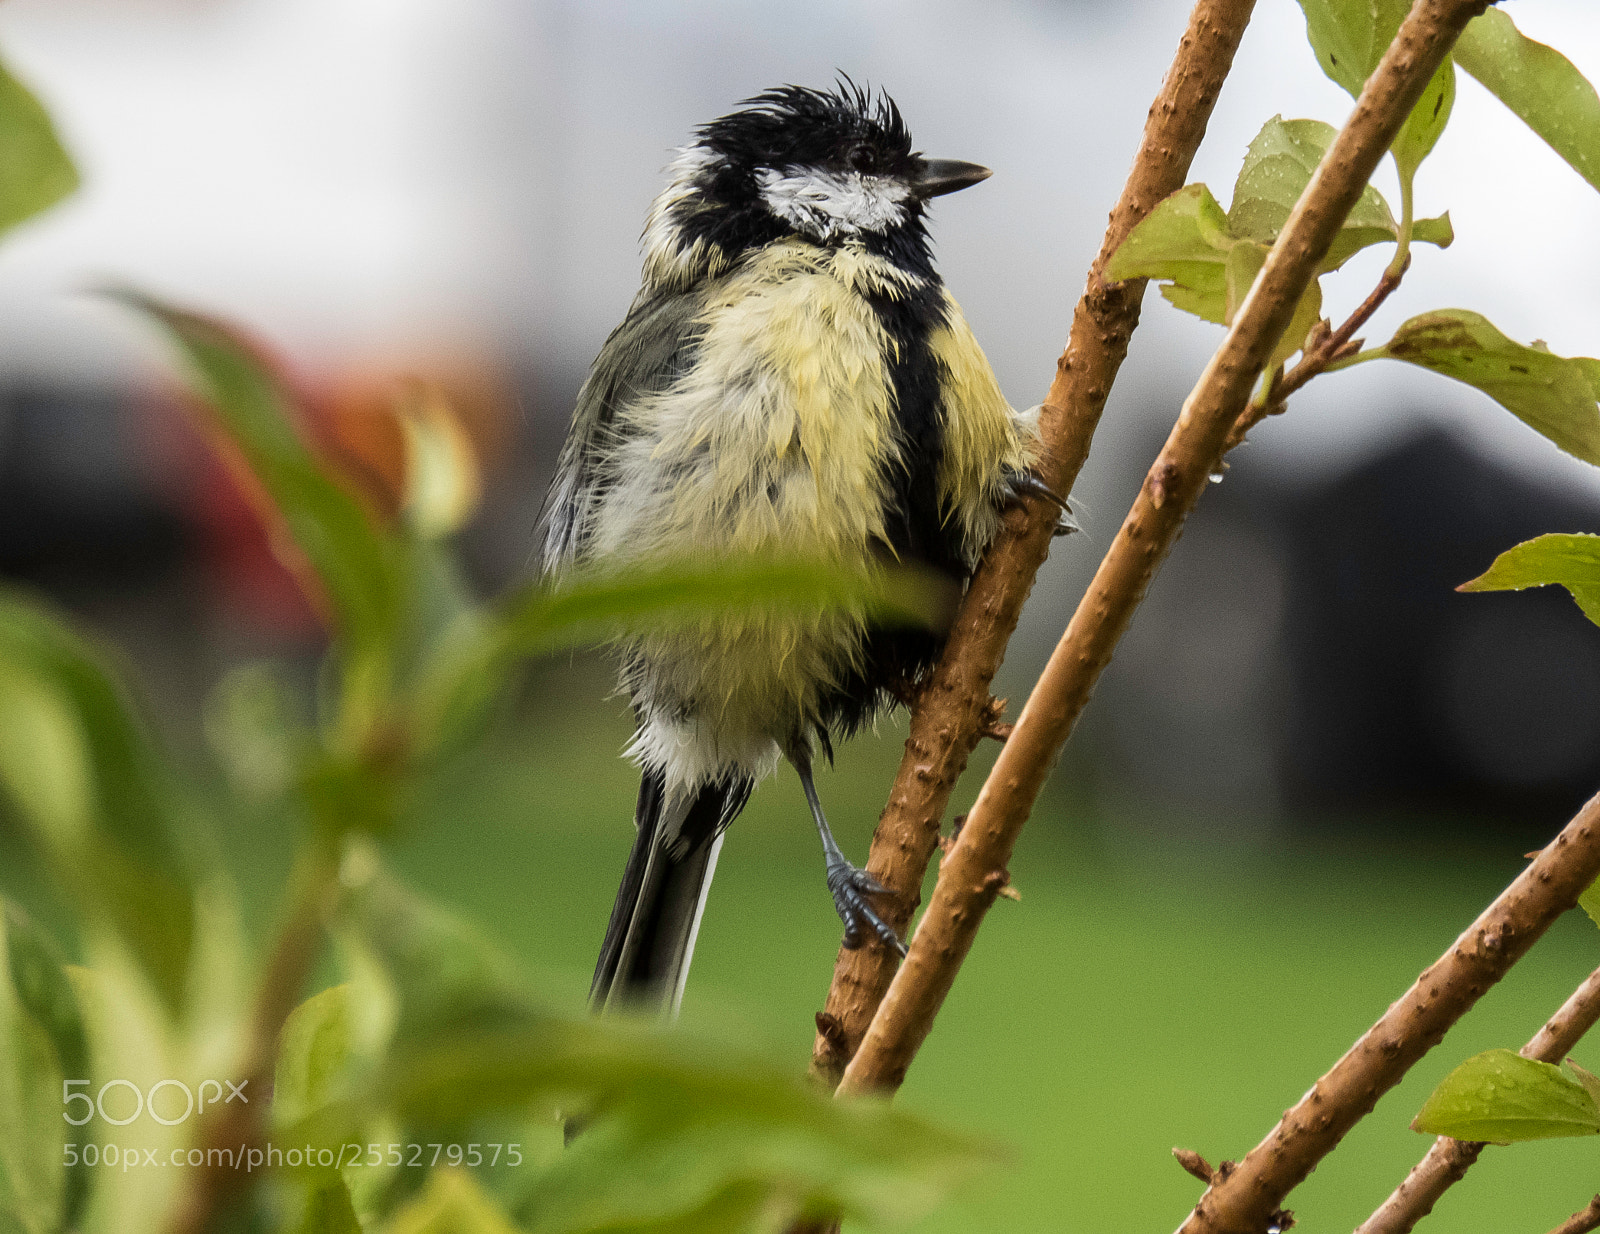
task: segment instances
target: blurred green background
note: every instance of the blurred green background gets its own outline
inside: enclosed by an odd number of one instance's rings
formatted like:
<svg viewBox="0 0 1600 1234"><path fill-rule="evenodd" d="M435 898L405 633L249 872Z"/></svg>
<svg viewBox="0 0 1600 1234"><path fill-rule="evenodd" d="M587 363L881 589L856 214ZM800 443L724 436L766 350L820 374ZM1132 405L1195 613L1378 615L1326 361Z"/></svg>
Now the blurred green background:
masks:
<svg viewBox="0 0 1600 1234"><path fill-rule="evenodd" d="M945 1124L989 1133L1006 1146L1011 1162L919 1231L1164 1229L1177 1224L1201 1189L1168 1155L1174 1145L1238 1159L1522 867L1504 844L1474 848L1435 826L1433 842L1240 848L1185 840L1181 824L1090 800L1061 776L1031 821L1010 869L1022 901L998 901L899 1099ZM630 730L622 704L601 701L608 678L582 660L544 675L527 694L530 712L549 699L594 701L528 720L434 785L394 858L408 878L486 921L578 1009L631 836L632 768L618 757ZM686 1024L760 1045L798 1068L806 1062L840 934L797 779L786 769L760 789L726 841L684 1004ZM1400 1179L1431 1142L1406 1127L1428 1093L1454 1064L1484 1048L1520 1045L1600 959L1600 938L1589 919L1572 913L1293 1197L1304 1224L1320 1229L1354 1228ZM1436 1220L1455 1230L1546 1229L1583 1204L1594 1173L1595 1146L1586 1140L1517 1146L1486 1154L1473 1176L1442 1203ZM844 845L862 855L898 761L903 730L889 723L841 749L837 770L818 784ZM966 808L992 752L982 751L958 806Z"/></svg>
<svg viewBox="0 0 1600 1234"><path fill-rule="evenodd" d="M1022 900L998 902L899 1100L943 1124L980 1131L1004 1146L1007 1161L918 1231L1162 1229L1177 1224L1200 1190L1168 1155L1175 1144L1217 1159L1241 1156L1521 868L1519 853L1504 843L1475 844L1439 820L1395 819L1393 846L1371 839L1222 843L1214 820L1191 840L1179 821L1096 795L1070 764L1048 789L1011 866ZM412 804L392 858L405 878L486 926L524 961L559 1005L580 1013L594 956L631 835L634 771L620 755L630 724L599 659L581 655L542 665L493 739L428 780ZM683 1013L686 1025L803 1069L839 939L813 830L792 772L762 785L728 839L706 915ZM1307 1228L1353 1228L1428 1147L1406 1124L1453 1064L1484 1048L1521 1045L1600 958L1594 924L1570 913L1293 1197ZM1592 1185L1595 1145L1580 1139L1494 1149L1440 1207L1436 1223L1457 1231L1544 1230L1580 1205ZM901 730L892 723L847 745L819 785L846 850L862 855L900 752ZM262 811L227 819L228 855L257 936L289 863L289 831ZM7 833L0 864L34 911L66 930ZM981 751L965 793L974 792L988 751Z"/></svg>

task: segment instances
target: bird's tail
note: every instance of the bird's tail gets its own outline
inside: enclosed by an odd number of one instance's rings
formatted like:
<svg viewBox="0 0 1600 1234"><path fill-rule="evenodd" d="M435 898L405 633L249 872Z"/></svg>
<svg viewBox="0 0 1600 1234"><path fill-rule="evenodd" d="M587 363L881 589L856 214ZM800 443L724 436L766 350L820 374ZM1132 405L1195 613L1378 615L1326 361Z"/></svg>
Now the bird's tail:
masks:
<svg viewBox="0 0 1600 1234"><path fill-rule="evenodd" d="M705 785L696 792L667 792L662 772L647 769L642 780L636 812L637 832L609 922L591 988L590 1004L596 1011L618 1007L675 1014L680 1003L700 921L725 829L744 807L754 783L745 777L731 777Z"/></svg>

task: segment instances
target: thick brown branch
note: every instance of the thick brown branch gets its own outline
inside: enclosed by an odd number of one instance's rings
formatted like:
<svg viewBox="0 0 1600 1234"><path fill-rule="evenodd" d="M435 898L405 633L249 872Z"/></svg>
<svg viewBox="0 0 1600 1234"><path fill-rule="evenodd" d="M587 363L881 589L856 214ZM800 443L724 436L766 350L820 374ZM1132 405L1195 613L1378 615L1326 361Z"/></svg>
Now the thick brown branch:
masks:
<svg viewBox="0 0 1600 1234"><path fill-rule="evenodd" d="M1528 949L1600 874L1600 798L1595 797L1456 941L1280 1122L1271 1134L1249 1153L1225 1183L1213 1185L1180 1230L1182 1234L1259 1234L1272 1210L1373 1106ZM1562 1033L1576 1028L1576 1017Z"/></svg>
<svg viewBox="0 0 1600 1234"><path fill-rule="evenodd" d="M1441 1136L1385 1202L1358 1229L1355 1234L1406 1234L1429 1213L1447 1189L1462 1178L1478 1158L1486 1145ZM1600 1021L1600 969L1596 969L1520 1051L1522 1057L1555 1064L1560 1062L1595 1023Z"/></svg>
<svg viewBox="0 0 1600 1234"><path fill-rule="evenodd" d="M1597 1194L1584 1209L1574 1214L1552 1230L1549 1234L1586 1234L1600 1228L1600 1194Z"/></svg>
<svg viewBox="0 0 1600 1234"><path fill-rule="evenodd" d="M1139 150L1075 312L1069 339L1041 413L1041 432L1047 451L1040 468L1043 480L1058 493L1070 492L1089 450L1091 439L1138 319L1145 282L1107 283L1104 265L1132 229L1162 199L1182 187L1254 5L1254 0L1198 0L1161 90L1151 108ZM890 797L875 832L867 869L893 893L880 901L887 919L903 933L910 922L953 788L986 726L989 689L1037 571L1047 556L1058 512L1052 505L1036 503L1011 511L965 596L941 659L911 715L909 737ZM855 951L840 949L824 1012L835 1031L816 1035L812 1071L832 1086L859 1044L893 976L896 957L874 941Z"/></svg>
<svg viewBox="0 0 1600 1234"><path fill-rule="evenodd" d="M897 1088L941 1005L997 891L993 877L1004 869L1039 789L1152 579L1220 459L1255 382L1338 231L1429 79L1470 17L1483 9L1483 0L1418 0L1299 200L1224 341L1191 393L1145 484L1019 718L940 873L933 900L839 1090L855 1092ZM1246 1211L1262 1220L1216 1228L1260 1230L1282 1195L1256 1213L1261 1195L1252 1194Z"/></svg>

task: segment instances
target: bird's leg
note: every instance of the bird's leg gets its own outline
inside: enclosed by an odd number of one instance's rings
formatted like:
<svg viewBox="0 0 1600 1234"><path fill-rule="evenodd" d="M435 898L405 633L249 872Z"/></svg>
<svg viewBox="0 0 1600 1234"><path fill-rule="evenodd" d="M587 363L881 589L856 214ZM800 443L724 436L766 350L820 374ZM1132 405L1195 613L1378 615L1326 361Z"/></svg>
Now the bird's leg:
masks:
<svg viewBox="0 0 1600 1234"><path fill-rule="evenodd" d="M796 744L787 756L798 772L812 814L821 836L825 858L827 883L837 912L845 926L844 947L854 950L861 944L863 926L870 927L884 944L904 957L906 948L893 929L876 912L865 897L886 892L886 888L868 872L855 866L844 857L830 829L813 782L809 750Z"/></svg>

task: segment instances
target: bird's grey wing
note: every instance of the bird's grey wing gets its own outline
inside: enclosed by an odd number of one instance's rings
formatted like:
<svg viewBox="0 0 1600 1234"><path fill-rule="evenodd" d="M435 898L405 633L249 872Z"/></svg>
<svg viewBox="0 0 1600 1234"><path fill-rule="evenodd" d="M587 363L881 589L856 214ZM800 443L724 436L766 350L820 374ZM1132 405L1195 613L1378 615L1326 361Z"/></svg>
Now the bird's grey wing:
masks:
<svg viewBox="0 0 1600 1234"><path fill-rule="evenodd" d="M546 503L544 568L549 571L571 562L582 550L591 517L609 482L606 460L619 444L617 410L632 400L665 390L689 365L704 328L699 321L704 296L692 291L640 293L624 320L606 340L578 396L574 416Z"/></svg>

